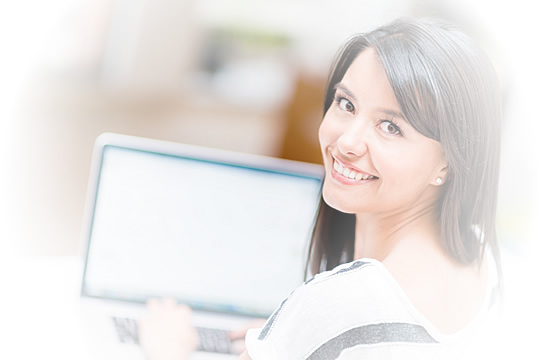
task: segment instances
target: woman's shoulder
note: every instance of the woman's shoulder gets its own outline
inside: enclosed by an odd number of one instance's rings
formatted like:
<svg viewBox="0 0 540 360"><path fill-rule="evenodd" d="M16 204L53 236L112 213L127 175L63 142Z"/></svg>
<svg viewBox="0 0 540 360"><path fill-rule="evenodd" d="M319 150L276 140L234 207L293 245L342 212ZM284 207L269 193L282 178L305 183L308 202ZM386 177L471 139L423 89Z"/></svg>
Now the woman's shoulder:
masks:
<svg viewBox="0 0 540 360"><path fill-rule="evenodd" d="M388 278L389 274L385 270L383 264L376 260L365 258L340 265L332 270L319 273L292 292L288 298L284 300L268 321L272 327L272 318L277 318L288 316L300 317L304 316L311 321L319 321L327 317L336 320L335 315L343 315L347 312L355 313L355 317L363 317L367 320L378 321L385 315L396 318L397 314L393 310L400 308L395 306L402 300L397 291L396 284ZM362 309L368 309L371 311L358 311Z"/></svg>
<svg viewBox="0 0 540 360"><path fill-rule="evenodd" d="M303 284L303 286L325 283L327 280L331 280L339 278L350 279L355 276L361 275L362 276L370 277L378 272L372 272L367 269L375 270L382 265L380 262L374 259L364 258L339 265L333 269L319 273L314 276Z"/></svg>
<svg viewBox="0 0 540 360"><path fill-rule="evenodd" d="M426 342L434 341L408 311L401 298L394 288L394 284L388 280L382 264L372 259L361 259L349 263L343 264L330 271L318 274L298 288L287 298L273 314L262 329L252 332L248 337L248 341L252 343L252 348L266 347L266 342L279 349L286 349L290 358L303 358L305 351L312 351L314 346L325 344L321 351L326 347L332 347L341 341L345 341L352 336L360 341L378 341L370 336L374 334L406 334ZM370 338L362 339L361 333Z"/></svg>
<svg viewBox="0 0 540 360"><path fill-rule="evenodd" d="M386 310L385 301L400 302L401 300L397 285L382 263L374 259L365 258L342 264L331 270L319 273L292 292L288 298L284 300L273 316L287 312L289 308L300 307L316 309L320 307L326 310L316 315L322 317L335 311L342 311L335 307L336 304L347 306L349 310L358 310L377 303L377 311L371 312L379 315ZM354 311L358 313L366 313L363 311ZM295 315L303 315L294 311Z"/></svg>
<svg viewBox="0 0 540 360"><path fill-rule="evenodd" d="M383 263L373 259L361 259L338 266L332 270L318 274L291 293L282 303L269 319L263 328L251 331L245 339L251 356L255 359L258 352L274 355L268 358L284 359L289 358L298 359L311 358L307 355L330 351L362 353L373 351L396 351L400 353L410 351L414 354L431 354L449 346L460 343L470 337L466 332L456 336L443 336L411 303L400 285Z"/></svg>
<svg viewBox="0 0 540 360"><path fill-rule="evenodd" d="M380 305L371 313L380 316L386 309L382 305L385 301L400 300L396 296L396 284L390 278L382 263L373 259L365 258L342 264L331 270L320 273L316 275L294 291L282 304L282 311L286 311L288 307L293 308L299 306L316 309L321 307L325 310L317 314L321 317L332 316L337 304L354 311L367 307L372 307L371 301Z"/></svg>
<svg viewBox="0 0 540 360"><path fill-rule="evenodd" d="M362 258L351 262L342 264L331 270L319 273L305 283L291 294L300 297L300 293L311 294L320 292L325 293L329 288L333 291L325 295L332 297L342 296L349 297L360 296L364 298L369 295L371 299L377 299L377 297L394 298L400 301L403 301L401 290L398 284L382 262L371 258Z"/></svg>

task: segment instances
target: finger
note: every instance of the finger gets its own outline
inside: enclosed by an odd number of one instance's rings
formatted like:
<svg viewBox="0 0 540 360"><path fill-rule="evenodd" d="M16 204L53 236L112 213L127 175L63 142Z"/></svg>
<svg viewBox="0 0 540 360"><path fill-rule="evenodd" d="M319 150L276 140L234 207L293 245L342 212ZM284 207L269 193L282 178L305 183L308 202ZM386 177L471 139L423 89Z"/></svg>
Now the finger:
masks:
<svg viewBox="0 0 540 360"><path fill-rule="evenodd" d="M241 329L239 330L232 330L228 332L228 335L231 340L241 339L245 337L246 331L245 329Z"/></svg>
<svg viewBox="0 0 540 360"><path fill-rule="evenodd" d="M185 305L174 305L177 307L175 308L178 313L188 318L190 318L192 314L192 310L189 306Z"/></svg>
<svg viewBox="0 0 540 360"><path fill-rule="evenodd" d="M162 304L166 307L175 307L176 305L176 300L170 297L167 297L162 299Z"/></svg>
<svg viewBox="0 0 540 360"><path fill-rule="evenodd" d="M243 339L245 336L248 330L254 328L261 328L265 325L266 321L265 319L257 319L249 322L244 325L243 327L229 331L229 338L232 340L239 339Z"/></svg>
<svg viewBox="0 0 540 360"><path fill-rule="evenodd" d="M150 298L146 303L147 306L149 310L153 310L157 309L160 305L161 304L161 300L157 298Z"/></svg>

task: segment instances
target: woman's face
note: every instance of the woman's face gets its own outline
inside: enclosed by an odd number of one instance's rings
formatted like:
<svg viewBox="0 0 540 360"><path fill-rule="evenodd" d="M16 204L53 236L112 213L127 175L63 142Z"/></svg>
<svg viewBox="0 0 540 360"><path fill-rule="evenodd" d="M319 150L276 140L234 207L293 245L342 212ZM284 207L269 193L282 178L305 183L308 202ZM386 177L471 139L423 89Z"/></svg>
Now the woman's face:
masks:
<svg viewBox="0 0 540 360"><path fill-rule="evenodd" d="M384 69L380 63L374 50L369 47L357 57L348 69L341 82L337 84L334 102L327 112L319 130L319 135L326 172L326 178L323 190L324 199L331 206L343 212L350 213L369 212L373 213L400 212L431 204L440 196L439 185L436 181L437 177L444 179L446 172L446 161L439 142L428 138L420 134L404 119Z"/></svg>

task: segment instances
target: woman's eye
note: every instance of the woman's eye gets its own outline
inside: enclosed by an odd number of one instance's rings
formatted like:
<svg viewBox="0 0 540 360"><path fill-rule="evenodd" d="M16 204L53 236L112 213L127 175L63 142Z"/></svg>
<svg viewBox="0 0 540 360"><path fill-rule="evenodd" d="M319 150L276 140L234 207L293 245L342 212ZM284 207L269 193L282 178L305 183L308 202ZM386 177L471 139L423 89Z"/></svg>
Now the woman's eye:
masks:
<svg viewBox="0 0 540 360"><path fill-rule="evenodd" d="M341 109L348 112L354 112L354 106L350 101L345 98L342 98L338 100L338 104L340 108Z"/></svg>
<svg viewBox="0 0 540 360"><path fill-rule="evenodd" d="M399 127L394 123L392 121L386 120L384 120L380 122L381 129L385 132L391 135L401 135L401 131Z"/></svg>

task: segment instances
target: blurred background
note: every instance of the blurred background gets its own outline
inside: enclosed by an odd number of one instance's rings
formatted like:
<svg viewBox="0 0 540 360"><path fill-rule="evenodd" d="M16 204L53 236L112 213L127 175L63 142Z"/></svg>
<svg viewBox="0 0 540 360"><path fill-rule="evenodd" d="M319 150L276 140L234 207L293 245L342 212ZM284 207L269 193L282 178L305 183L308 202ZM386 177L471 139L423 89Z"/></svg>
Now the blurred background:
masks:
<svg viewBox="0 0 540 360"><path fill-rule="evenodd" d="M534 106L537 92L539 56L534 46L534 15L526 1L386 0L376 1L342 0L333 1L309 0L256 1L252 0L23 0L1 5L0 103L2 174L1 253L31 255L75 255L80 253L80 231L93 142L101 132L115 132L313 162L320 162L316 133L321 117L321 101L330 64L337 49L352 34L369 30L400 16L437 16L454 22L479 41L491 57L499 73L505 102L505 119L499 219L501 241L513 252L529 251L540 237L536 224L539 219L539 161L534 146L540 127Z"/></svg>
<svg viewBox="0 0 540 360"><path fill-rule="evenodd" d="M81 358L75 335L80 264L75 257L83 252L80 235L94 138L104 132L114 132L312 162L320 162L317 129L322 117L321 105L325 82L336 50L354 33L367 31L401 16L435 16L455 22L480 43L492 58L500 78L505 108L498 224L509 279L511 319L508 327L518 342L536 344L535 331L526 332L539 302L536 261L540 248L540 164L538 147L540 130L537 106L540 54L537 48L537 16L532 4L525 0L434 0L272 0L21 0L0 2L0 278L1 339L20 339L2 350L12 359L26 359L49 353L55 358ZM529 357L532 346L509 346L512 355L520 350ZM39 340L38 346L29 347L26 339ZM22 349L32 355L19 356Z"/></svg>
<svg viewBox="0 0 540 360"><path fill-rule="evenodd" d="M51 0L47 1L24 0L0 5L0 33L2 50L0 60L1 182L1 253L29 255L76 255L80 253L80 233L93 141L101 132L115 132L312 162L320 162L317 129L321 119L321 101L330 64L337 49L352 34L369 30L400 16L436 16L455 22L484 46L499 72L505 103L505 114L499 219L499 229L503 246L512 253L524 254L538 248L539 193L540 168L535 147L540 128L535 107L540 59L534 45L534 11L525 1L387 0L372 1L350 0L323 1L319 0Z"/></svg>

